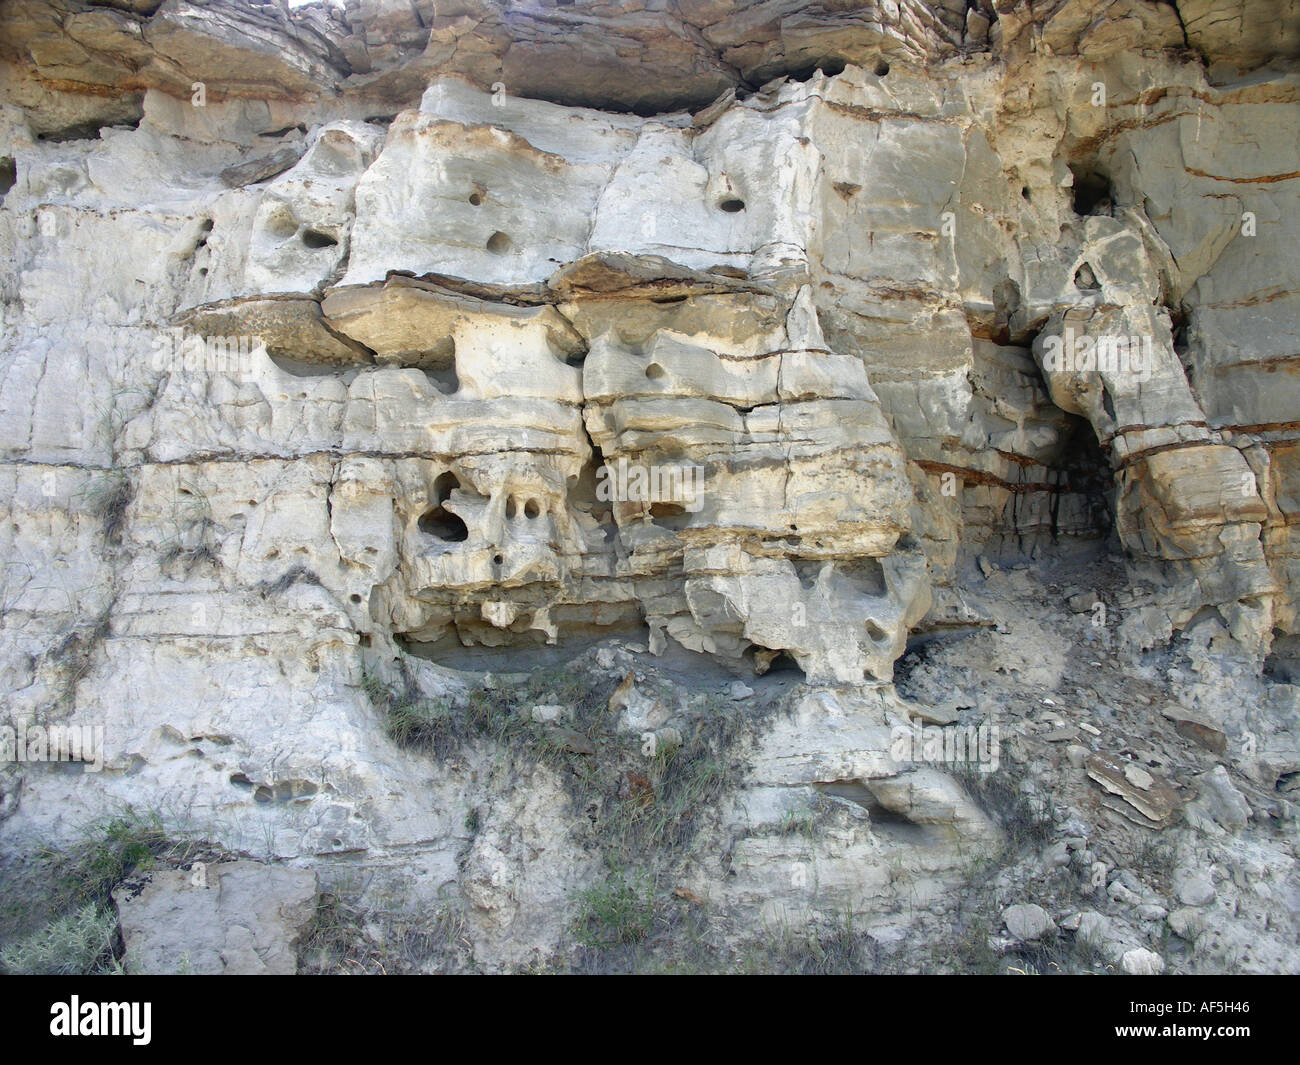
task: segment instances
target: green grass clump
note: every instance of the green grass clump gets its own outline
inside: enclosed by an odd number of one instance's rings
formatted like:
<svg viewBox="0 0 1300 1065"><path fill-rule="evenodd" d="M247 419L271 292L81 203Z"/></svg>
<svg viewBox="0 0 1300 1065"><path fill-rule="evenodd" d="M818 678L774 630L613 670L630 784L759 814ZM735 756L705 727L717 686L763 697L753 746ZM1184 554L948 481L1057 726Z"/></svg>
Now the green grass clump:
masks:
<svg viewBox="0 0 1300 1065"><path fill-rule="evenodd" d="M156 814L142 814L132 809L93 823L83 831L81 840L64 850L46 855L54 867L56 908L63 909L89 902L108 905L113 889L131 874L152 867L154 859L176 848Z"/></svg>
<svg viewBox="0 0 1300 1065"><path fill-rule="evenodd" d="M579 896L579 912L574 924L575 936L583 946L599 949L637 943L647 938L654 927L656 910L653 891L644 880L630 879L620 871L614 869L606 879L591 886Z"/></svg>

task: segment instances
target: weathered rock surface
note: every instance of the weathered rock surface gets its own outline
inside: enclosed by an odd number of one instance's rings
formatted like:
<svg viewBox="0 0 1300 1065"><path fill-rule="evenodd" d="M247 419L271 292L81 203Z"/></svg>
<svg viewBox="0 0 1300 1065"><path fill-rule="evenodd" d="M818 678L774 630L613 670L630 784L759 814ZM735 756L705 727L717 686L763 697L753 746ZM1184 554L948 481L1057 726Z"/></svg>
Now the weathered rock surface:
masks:
<svg viewBox="0 0 1300 1065"><path fill-rule="evenodd" d="M147 975L291 975L297 971L297 941L316 912L318 875L311 871L268 866L245 860L207 866L197 862L191 870L167 870L146 875L144 883L127 882L114 895L126 950L125 962L128 972Z"/></svg>
<svg viewBox="0 0 1300 1065"><path fill-rule="evenodd" d="M525 966L565 948L581 895L602 874L591 811L666 805L663 750L730 769L679 839L673 885L745 923L867 914L878 949L897 951L913 921L956 928L971 849L1021 847L1078 881L1078 897L1033 900L991 881L991 924L1029 905L1123 971L1296 967L1288 898L1300 738L1300 403L1293 372L1300 349L1300 6L1256 0L993 2L957 0L656 0L640 5L554 0L350 0L340 5L5 0L0 16L0 678L6 724L103 726L101 775L14 761L0 768L0 846L20 848L131 800L196 810L231 849L315 867L330 882L360 865L409 911L461 907L475 965ZM563 684L525 693L529 735L571 762L494 766L515 716L455 745L437 728L524 684L518 676L566 661L590 691L627 683L597 721ZM1228 871L1204 906L1130 870L1148 837ZM438 705L428 750L395 741L394 714ZM1187 950L1149 956L1169 925ZM1068 810L1027 842L1015 826Z"/></svg>

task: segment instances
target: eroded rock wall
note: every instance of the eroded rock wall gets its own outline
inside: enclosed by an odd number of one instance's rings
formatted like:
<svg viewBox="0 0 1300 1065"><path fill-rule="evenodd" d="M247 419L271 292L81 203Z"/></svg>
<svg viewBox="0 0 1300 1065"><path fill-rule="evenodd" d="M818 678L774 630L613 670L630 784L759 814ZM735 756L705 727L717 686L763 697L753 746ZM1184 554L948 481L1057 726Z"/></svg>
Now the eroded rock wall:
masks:
<svg viewBox="0 0 1300 1065"><path fill-rule="evenodd" d="M1077 541L1114 546L1128 570L1115 654L1156 650L1208 618L1256 675L1270 651L1284 670L1295 645L1300 408L1291 374L1300 348L1300 9L1261 3L930 3L666 2L643 5L359 0L339 7L11 0L0 6L0 310L0 547L4 560L0 672L9 722L102 725L105 769L97 777L12 765L3 780L6 835L57 834L119 801L179 807L231 846L298 863L365 862L423 901L461 892L479 911L482 956L517 963L564 930L554 899L592 874L592 856L561 829L563 788L545 773L467 839L463 824L483 804L460 764L436 764L393 743L377 713L372 684L412 683L426 696L463 700L484 670L514 673L605 640L653 657L685 650L751 678L789 661L802 673L791 720L766 738L748 786L763 816L785 816L789 789L840 788L860 810L907 821L925 837L844 842L833 867L880 910L935 896L957 861L942 839L989 840L998 833L950 776L882 761L891 723L908 718L890 682L910 640L1017 624L1015 602L970 594L1002 562L1049 558ZM762 836L752 884L723 890L742 909L771 888L785 845ZM561 879L538 882L509 831L534 821ZM1300 769L1276 740L1261 781ZM879 879L881 852L906 854L907 876ZM605 656L602 676L637 668Z"/></svg>

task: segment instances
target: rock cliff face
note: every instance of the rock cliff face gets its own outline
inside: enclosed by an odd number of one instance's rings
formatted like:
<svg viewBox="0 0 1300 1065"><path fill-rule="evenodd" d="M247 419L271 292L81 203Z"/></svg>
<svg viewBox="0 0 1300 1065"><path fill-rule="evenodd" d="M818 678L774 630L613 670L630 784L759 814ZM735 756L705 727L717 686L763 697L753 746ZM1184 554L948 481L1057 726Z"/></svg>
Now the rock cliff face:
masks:
<svg viewBox="0 0 1300 1065"><path fill-rule="evenodd" d="M230 0L4 0L0 5L0 683L9 730L102 729L99 771L13 754L0 767L0 845L9 863L128 803L232 851L313 869L328 888L392 922L457 929L412 965L621 965L685 955L703 912L709 963L727 966L773 921L820 945L839 914L859 919L866 966L970 969L954 940L1043 965L1047 941L1071 966L1299 969L1294 789L1300 761L1300 158L1300 5L1291 0L1067 0L1030 6L1006 0L648 0L359 0L294 8ZM1000 857L972 872L971 849Z"/></svg>

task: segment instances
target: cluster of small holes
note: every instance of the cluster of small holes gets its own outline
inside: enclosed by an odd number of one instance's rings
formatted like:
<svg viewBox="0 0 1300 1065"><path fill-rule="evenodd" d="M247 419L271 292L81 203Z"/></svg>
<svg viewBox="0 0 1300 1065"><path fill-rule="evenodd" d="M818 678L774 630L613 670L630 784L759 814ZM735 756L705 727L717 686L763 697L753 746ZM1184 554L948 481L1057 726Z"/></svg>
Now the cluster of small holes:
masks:
<svg viewBox="0 0 1300 1065"><path fill-rule="evenodd" d="M541 507L538 501L532 497L525 501L523 508L523 514L527 519L534 520L541 515ZM505 511L508 520L514 520L519 512L515 497L509 497L507 501Z"/></svg>

